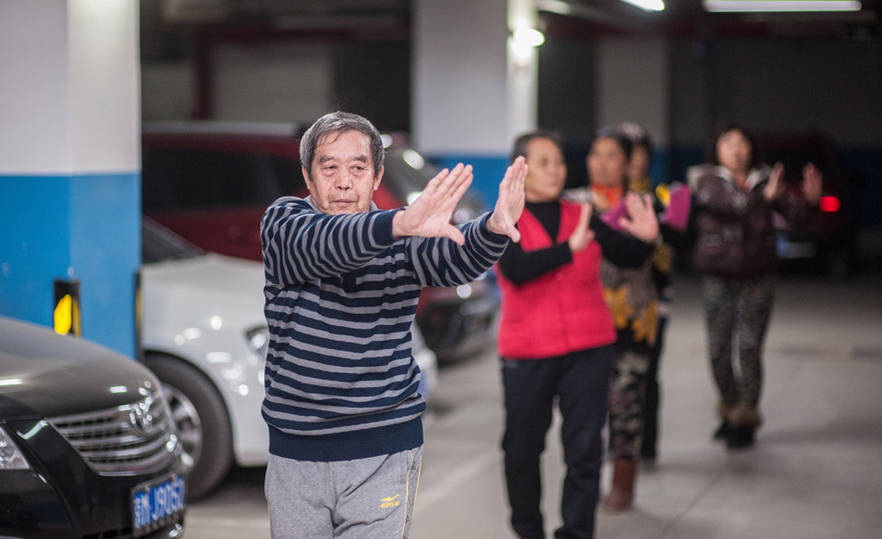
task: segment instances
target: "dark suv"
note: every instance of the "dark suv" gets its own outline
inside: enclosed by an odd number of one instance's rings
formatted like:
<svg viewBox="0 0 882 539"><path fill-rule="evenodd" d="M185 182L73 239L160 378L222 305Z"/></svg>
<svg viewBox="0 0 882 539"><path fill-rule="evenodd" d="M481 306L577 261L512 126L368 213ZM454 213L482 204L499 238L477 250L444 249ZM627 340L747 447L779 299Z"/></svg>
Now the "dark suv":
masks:
<svg viewBox="0 0 882 539"><path fill-rule="evenodd" d="M46 328L0 317L0 538L78 538L89 539L146 537L155 538L178 538L184 533L185 467L181 457L181 445L157 379L142 365L111 350L78 338L58 335Z"/></svg>
<svg viewBox="0 0 882 539"><path fill-rule="evenodd" d="M259 222L266 207L279 196L307 196L299 159L300 128L291 124L206 122L162 122L144 124L142 140L142 196L144 213L194 244L206 250L261 261ZM493 325L498 307L498 296L492 279L483 278L456 288L426 288L422 293L416 319L427 344L441 360L465 358L493 342ZM383 135L386 146L385 174L379 190L374 193L374 202L382 209L401 207L412 201L437 171L414 150L405 145L402 137ZM478 201L466 194L453 216L454 224L465 222L484 210Z"/></svg>

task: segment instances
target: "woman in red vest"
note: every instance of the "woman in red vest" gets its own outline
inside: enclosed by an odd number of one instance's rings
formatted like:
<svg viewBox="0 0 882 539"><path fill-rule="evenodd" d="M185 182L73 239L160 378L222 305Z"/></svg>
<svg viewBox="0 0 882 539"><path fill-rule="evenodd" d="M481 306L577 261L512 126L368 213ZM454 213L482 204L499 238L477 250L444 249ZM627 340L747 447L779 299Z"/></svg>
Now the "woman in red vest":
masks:
<svg viewBox="0 0 882 539"><path fill-rule="evenodd" d="M567 173L560 142L552 133L538 131L520 136L516 141L512 157L525 156L528 167L526 182L526 208L518 223L522 237L520 243L511 243L496 267L502 292L502 312L498 343L501 358L506 418L502 444L505 455L505 473L512 529L523 539L545 538L543 519L540 509L541 483L539 464L556 397L563 421L561 435L565 454L566 470L561 503L563 526L555 532L555 538L593 538L602 456L601 434L607 412L610 379L615 358L615 332L600 282L599 265L602 255L624 266L639 266L651 255L659 227L652 209L645 200L636 195L627 198L628 214L618 223L628 234L618 232L592 214L589 206L560 200Z"/></svg>

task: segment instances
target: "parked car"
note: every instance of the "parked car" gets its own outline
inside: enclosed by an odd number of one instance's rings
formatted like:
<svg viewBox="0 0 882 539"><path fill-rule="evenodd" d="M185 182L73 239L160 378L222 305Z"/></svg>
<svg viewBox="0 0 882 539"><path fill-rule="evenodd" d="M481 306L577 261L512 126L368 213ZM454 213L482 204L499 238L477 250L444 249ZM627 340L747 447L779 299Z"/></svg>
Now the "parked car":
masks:
<svg viewBox="0 0 882 539"><path fill-rule="evenodd" d="M300 128L291 124L208 122L161 122L144 124L142 140L142 197L144 210L147 215L203 249L227 255L261 261L259 222L266 207L275 199L284 195L307 196L299 159ZM428 345L443 360L466 358L494 342L493 326L498 308L498 299L492 279L481 279L455 289L427 288L422 292L416 320ZM382 210L402 207L414 199L438 171L418 153L407 146L403 137L383 135L387 145L384 179L373 199ZM454 223L463 223L478 215L484 209L477 199L467 194L453 216Z"/></svg>
<svg viewBox="0 0 882 539"><path fill-rule="evenodd" d="M189 493L194 499L208 494L222 481L234 463L240 466L262 466L268 461L268 431L260 413L264 390L264 369L268 334L263 312L264 266L258 262L204 251L148 218L144 218L142 229L142 347L145 363L161 379L185 452L194 464L189 479ZM435 354L426 347L415 327L413 353L422 373L420 391L428 401L438 379Z"/></svg>
<svg viewBox="0 0 882 539"><path fill-rule="evenodd" d="M57 334L46 328L0 316L0 537L36 539L134 537L179 538L184 532L186 466L182 456L182 446L157 378L138 362L86 340Z"/></svg>
<svg viewBox="0 0 882 539"><path fill-rule="evenodd" d="M857 259L856 228L850 186L841 168L836 145L832 139L821 132L782 134L766 134L756 137L761 159L770 164L781 162L785 165L785 181L788 189L797 192L801 190L802 167L811 162L823 173L823 187L818 212L813 213L809 222L801 226L790 227L779 215L776 221L778 253L783 271L804 271L821 272L834 277L843 278L853 270Z"/></svg>

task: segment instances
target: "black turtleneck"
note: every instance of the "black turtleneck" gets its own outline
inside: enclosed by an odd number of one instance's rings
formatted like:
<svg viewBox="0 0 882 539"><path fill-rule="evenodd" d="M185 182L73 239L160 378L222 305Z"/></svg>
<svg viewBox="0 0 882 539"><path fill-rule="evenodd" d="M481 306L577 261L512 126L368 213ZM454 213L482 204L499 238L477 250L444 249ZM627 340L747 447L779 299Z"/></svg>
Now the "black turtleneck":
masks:
<svg viewBox="0 0 882 539"><path fill-rule="evenodd" d="M558 201L550 202L526 202L526 209L542 224L552 241L550 247L525 252L520 244L511 242L498 263L501 273L516 285L522 285L572 261L572 254L567 241L557 242L560 220L560 205ZM619 232L608 225L593 212L588 226L595 233L595 239L600 245L604 257L614 264L621 267L639 267L652 253L653 245L642 241L626 233Z"/></svg>

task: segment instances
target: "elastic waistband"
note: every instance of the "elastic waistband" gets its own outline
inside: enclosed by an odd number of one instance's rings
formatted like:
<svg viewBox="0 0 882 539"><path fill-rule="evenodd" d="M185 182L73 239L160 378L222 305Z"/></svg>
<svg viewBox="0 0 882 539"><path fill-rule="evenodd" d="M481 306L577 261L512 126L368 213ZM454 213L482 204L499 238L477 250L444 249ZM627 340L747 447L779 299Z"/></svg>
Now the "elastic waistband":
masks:
<svg viewBox="0 0 882 539"><path fill-rule="evenodd" d="M269 424L269 453L278 456L298 460L326 462L358 459L399 452L423 445L423 432L421 418L417 418L402 423L379 427L326 435L311 436L288 434Z"/></svg>

